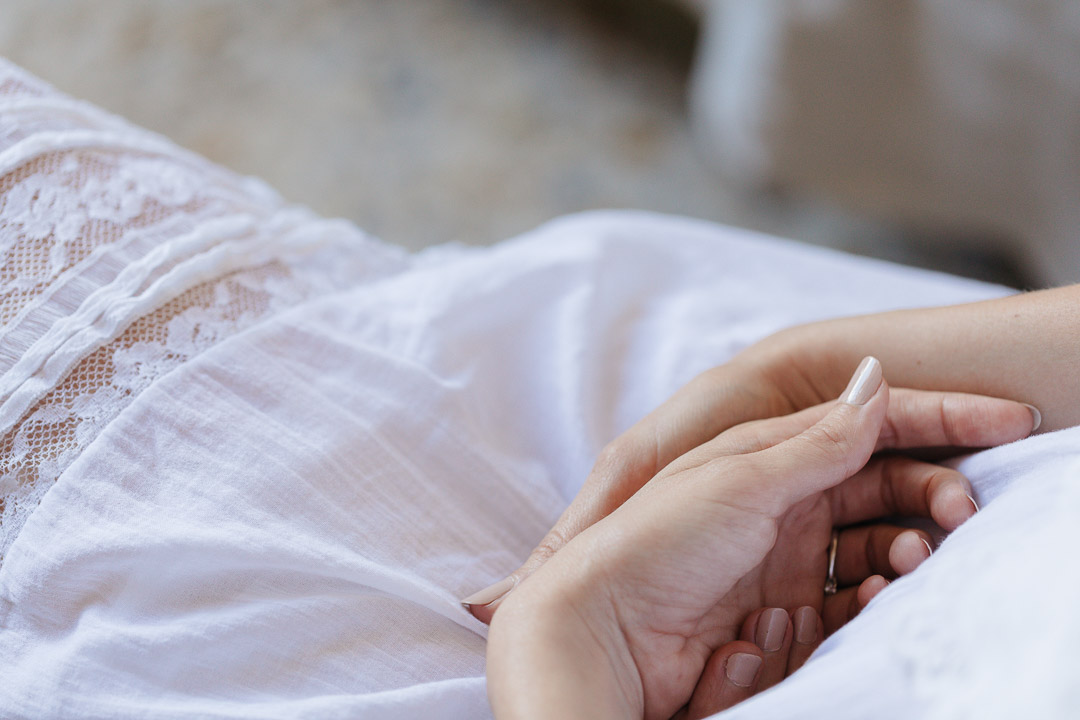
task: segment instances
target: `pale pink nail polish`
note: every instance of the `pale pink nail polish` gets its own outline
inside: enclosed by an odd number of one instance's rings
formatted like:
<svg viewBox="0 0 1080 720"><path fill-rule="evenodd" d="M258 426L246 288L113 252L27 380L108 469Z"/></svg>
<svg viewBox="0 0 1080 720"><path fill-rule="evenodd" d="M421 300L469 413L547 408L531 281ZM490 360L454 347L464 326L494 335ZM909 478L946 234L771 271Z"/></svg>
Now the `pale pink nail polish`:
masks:
<svg viewBox="0 0 1080 720"><path fill-rule="evenodd" d="M512 576L502 580L467 597L460 602L467 610L472 606L483 606L488 605L503 597L511 591L516 584L516 579Z"/></svg>
<svg viewBox="0 0 1080 720"><path fill-rule="evenodd" d="M1033 421L1032 434L1041 426L1042 418L1040 410L1033 405L1026 403L1020 403L1027 407L1032 415Z"/></svg>
<svg viewBox="0 0 1080 720"><path fill-rule="evenodd" d="M762 665L762 658L748 653L735 653L728 658L725 669L725 673L729 681L738 686L744 688L749 687L753 684Z"/></svg>
<svg viewBox="0 0 1080 720"><path fill-rule="evenodd" d="M801 607L793 614L793 624L794 640L801 644L812 644L816 642L818 637L818 623L817 614L812 607Z"/></svg>
<svg viewBox="0 0 1080 720"><path fill-rule="evenodd" d="M842 401L848 404L859 406L866 404L880 386L882 379L882 371L880 362L872 356L865 357L855 372L841 397Z"/></svg>
<svg viewBox="0 0 1080 720"><path fill-rule="evenodd" d="M757 645L767 652L775 652L782 647L787 630L788 622L788 613L780 608L773 608L763 612L758 621L755 640Z"/></svg>

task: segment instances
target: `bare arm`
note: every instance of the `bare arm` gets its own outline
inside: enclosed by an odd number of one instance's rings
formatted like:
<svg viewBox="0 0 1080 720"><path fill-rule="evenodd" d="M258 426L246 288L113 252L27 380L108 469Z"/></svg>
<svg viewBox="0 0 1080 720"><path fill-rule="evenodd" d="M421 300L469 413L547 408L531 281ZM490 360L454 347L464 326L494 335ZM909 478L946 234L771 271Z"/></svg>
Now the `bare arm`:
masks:
<svg viewBox="0 0 1080 720"><path fill-rule="evenodd" d="M1035 405L1042 413L1043 432L1080 424L1080 285L963 305L853 317L796 327L769 338L745 353L751 363L764 356L777 386L785 387L793 404L810 397L814 403L832 395L845 381L845 371L862 356L873 353L889 369L892 383L899 387L967 392L1011 399ZM782 358L801 367L814 368L795 385L780 376L791 372Z"/></svg>
<svg viewBox="0 0 1080 720"><path fill-rule="evenodd" d="M571 539L615 510L672 461L739 423L798 411L835 397L843 388L851 368L865 355L875 355L888 369L894 387L969 393L1004 398L1029 404L1041 411L1041 432L1080 424L1080 285L968 304L852 317L809 324L782 331L746 349L730 362L701 374L605 448L577 497L523 565L509 577L517 584L536 570ZM946 445L977 446L980 432L988 445L1001 434L990 417L972 421L988 427L958 427L945 421L950 417L971 417L971 413L952 413L942 406L940 427L931 428ZM501 599L479 593L485 603L470 607L478 618L489 622ZM953 395L941 402L964 403L969 401ZM967 443L949 441L964 436Z"/></svg>

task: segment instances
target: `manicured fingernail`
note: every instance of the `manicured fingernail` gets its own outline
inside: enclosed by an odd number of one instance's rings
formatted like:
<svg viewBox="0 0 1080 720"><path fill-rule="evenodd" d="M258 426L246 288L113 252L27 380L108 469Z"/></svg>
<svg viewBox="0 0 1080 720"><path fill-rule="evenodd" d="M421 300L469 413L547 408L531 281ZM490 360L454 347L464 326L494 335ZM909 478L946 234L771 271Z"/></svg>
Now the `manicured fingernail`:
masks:
<svg viewBox="0 0 1080 720"><path fill-rule="evenodd" d="M796 611L793 616L793 628L795 641L801 644L812 644L816 642L818 637L818 623L817 614L812 608L803 606Z"/></svg>
<svg viewBox="0 0 1080 720"><path fill-rule="evenodd" d="M514 587L516 583L516 579L512 576L500 581L469 596L462 600L461 603L467 610L472 606L484 606L492 603L509 593Z"/></svg>
<svg viewBox="0 0 1080 720"><path fill-rule="evenodd" d="M1033 405L1026 403L1021 403L1028 408L1032 415L1033 421L1032 434L1041 426L1042 419L1041 412Z"/></svg>
<svg viewBox="0 0 1080 720"><path fill-rule="evenodd" d="M772 608L763 612L758 621L755 640L757 645L767 652L775 652L781 648L787 631L788 617L787 612L779 608Z"/></svg>
<svg viewBox="0 0 1080 720"><path fill-rule="evenodd" d="M748 653L735 653L729 657L726 663L725 673L729 681L742 688L750 687L754 682L762 664L762 658Z"/></svg>
<svg viewBox="0 0 1080 720"><path fill-rule="evenodd" d="M848 404L859 406L864 405L874 394L880 385L882 378L881 364L875 357L867 356L860 364L841 397L842 401Z"/></svg>
<svg viewBox="0 0 1080 720"><path fill-rule="evenodd" d="M975 499L969 494L968 493L967 497L973 506L976 513L980 510L979 506Z"/></svg>
<svg viewBox="0 0 1080 720"><path fill-rule="evenodd" d="M933 552L933 549L929 542L925 539L924 538L920 538L925 546L927 547L928 552L928 556L932 556Z"/></svg>

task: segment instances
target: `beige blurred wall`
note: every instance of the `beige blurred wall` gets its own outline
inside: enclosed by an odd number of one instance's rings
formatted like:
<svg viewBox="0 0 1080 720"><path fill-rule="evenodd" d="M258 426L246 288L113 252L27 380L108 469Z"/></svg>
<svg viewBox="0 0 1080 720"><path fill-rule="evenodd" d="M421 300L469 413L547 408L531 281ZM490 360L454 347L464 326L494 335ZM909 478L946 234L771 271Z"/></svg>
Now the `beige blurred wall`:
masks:
<svg viewBox="0 0 1080 720"><path fill-rule="evenodd" d="M264 178L288 197L325 215L346 217L386 240L415 248L453 240L484 245L518 234L558 215L595 208L641 208L700 217L904 262L927 264L927 258L912 254L898 230L817 202L742 192L707 163L687 128L686 89L693 48L693 11L677 18L664 0L193 0L5 0L0 9L0 53L70 93L99 104L234 169ZM968 262L944 266L966 272Z"/></svg>
<svg viewBox="0 0 1080 720"><path fill-rule="evenodd" d="M485 243L516 234L557 215L597 207L638 207L739 222L741 210L699 161L686 129L684 105L685 68L563 2L412 0L186 0L4 0L0 52L68 92L102 105L234 169L263 177L288 197L328 215L348 217L383 238L414 247L450 240Z"/></svg>

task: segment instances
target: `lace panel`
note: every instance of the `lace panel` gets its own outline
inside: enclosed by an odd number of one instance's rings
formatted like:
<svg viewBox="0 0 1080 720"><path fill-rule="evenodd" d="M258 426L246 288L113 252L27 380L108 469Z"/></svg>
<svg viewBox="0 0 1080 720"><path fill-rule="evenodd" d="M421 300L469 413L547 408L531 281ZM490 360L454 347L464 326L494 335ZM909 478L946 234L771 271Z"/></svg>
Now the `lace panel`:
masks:
<svg viewBox="0 0 1080 720"><path fill-rule="evenodd" d="M100 431L154 381L231 335L309 297L395 272L407 261L403 252L371 240L347 223L321 221L302 209L288 207L262 183L235 175L92 107L69 99L0 59L0 561L43 496Z"/></svg>
<svg viewBox="0 0 1080 720"><path fill-rule="evenodd" d="M153 381L227 337L277 309L297 302L302 296L287 269L279 263L271 263L261 268L242 272L194 287L130 325L119 337L87 355L61 383L42 398L0 442L0 561L18 530L54 481L113 418Z"/></svg>

